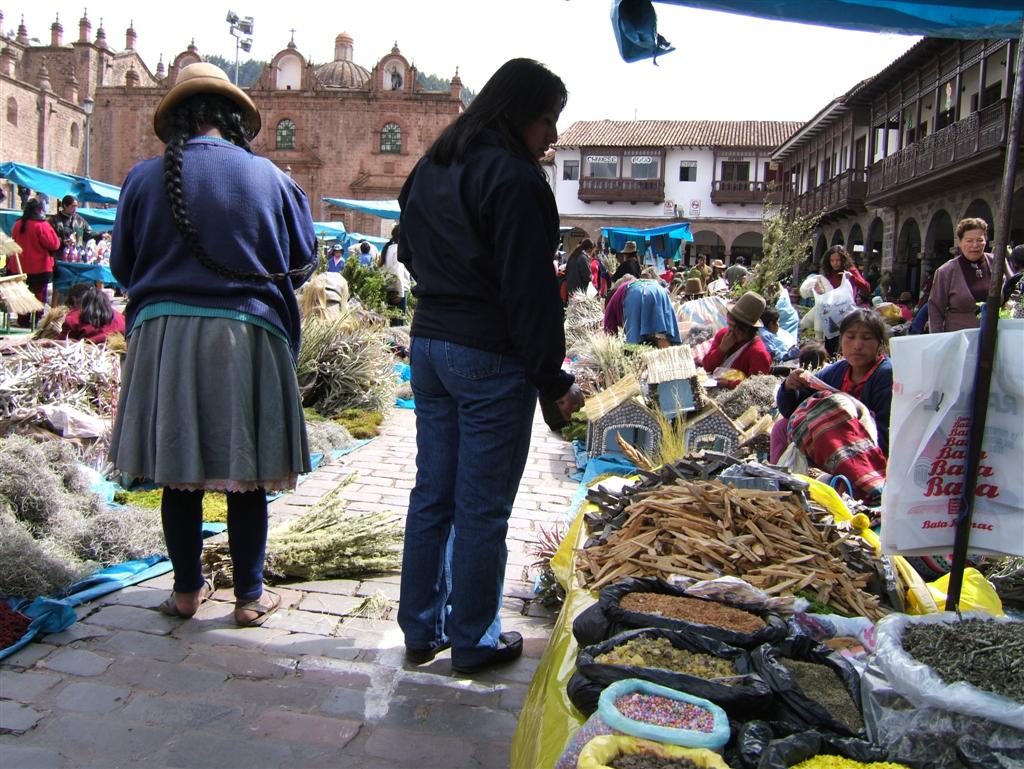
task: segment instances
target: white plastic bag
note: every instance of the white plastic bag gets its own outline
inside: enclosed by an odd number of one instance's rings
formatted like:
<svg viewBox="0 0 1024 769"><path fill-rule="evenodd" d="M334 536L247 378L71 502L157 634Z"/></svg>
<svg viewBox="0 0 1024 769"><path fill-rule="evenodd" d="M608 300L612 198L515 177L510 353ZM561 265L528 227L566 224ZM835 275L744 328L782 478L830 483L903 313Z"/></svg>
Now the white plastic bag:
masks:
<svg viewBox="0 0 1024 769"><path fill-rule="evenodd" d="M1001 695L985 691L964 682L947 684L928 666L911 657L904 649L901 640L904 629L911 624L948 624L959 621L957 614L949 612L914 617L903 614L891 614L879 621L876 627L876 647L873 661L883 671L890 687L918 707L930 707L979 717L1016 728L1024 724L1024 705ZM981 613L963 613L963 619L975 618L990 621L1009 621Z"/></svg>
<svg viewBox="0 0 1024 769"><path fill-rule="evenodd" d="M924 555L949 553L953 546L970 429L969 399L978 355L978 330L902 337L892 339L893 393L890 421L890 451L886 486L882 499L882 548L886 554ZM970 546L972 552L1024 556L1024 463L1024 320L1000 320L999 333L974 509Z"/></svg>
<svg viewBox="0 0 1024 769"><path fill-rule="evenodd" d="M841 320L850 312L856 308L853 288L851 283L844 275L840 286L815 296L815 329L823 335L825 339L832 339L838 336Z"/></svg>

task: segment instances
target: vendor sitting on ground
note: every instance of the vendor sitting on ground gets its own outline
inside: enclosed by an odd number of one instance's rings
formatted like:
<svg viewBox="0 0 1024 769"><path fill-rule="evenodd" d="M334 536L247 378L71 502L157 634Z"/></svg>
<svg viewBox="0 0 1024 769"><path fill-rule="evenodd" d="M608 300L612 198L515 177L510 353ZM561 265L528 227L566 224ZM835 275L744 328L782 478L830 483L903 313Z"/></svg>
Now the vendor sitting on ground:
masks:
<svg viewBox="0 0 1024 769"><path fill-rule="evenodd" d="M758 331L760 337L774 362L779 362L799 356L798 341L794 336L780 326L780 313L775 307L766 307L761 316L762 327Z"/></svg>
<svg viewBox="0 0 1024 769"><path fill-rule="evenodd" d="M631 280L617 289L605 312L604 329L609 333L614 333L623 326L627 343L635 344L643 343L661 347L681 344L681 340L677 322L667 288L657 279Z"/></svg>
<svg viewBox="0 0 1024 769"><path fill-rule="evenodd" d="M765 299L756 293L748 291L729 308L727 316L728 327L719 330L713 339L711 346L705 355L702 364L709 374L720 368L739 371L747 377L770 373L772 358L757 331L762 325L761 316L765 309Z"/></svg>
<svg viewBox="0 0 1024 769"><path fill-rule="evenodd" d="M69 297L70 310L64 320L61 338L73 340L88 340L98 344L104 344L110 335L117 333L125 335L125 317L113 307L111 300L104 290L95 286L88 286L84 290Z"/></svg>
<svg viewBox="0 0 1024 769"><path fill-rule="evenodd" d="M858 308L844 317L840 325L840 340L842 359L813 375L801 368L792 372L777 393L777 404L782 417L772 429L770 461L778 461L788 443L794 444L806 457L810 464L834 476L842 475L848 480L856 497L867 502L877 502L885 483L889 420L892 396L892 367L887 355L888 326L877 313L865 308Z"/></svg>

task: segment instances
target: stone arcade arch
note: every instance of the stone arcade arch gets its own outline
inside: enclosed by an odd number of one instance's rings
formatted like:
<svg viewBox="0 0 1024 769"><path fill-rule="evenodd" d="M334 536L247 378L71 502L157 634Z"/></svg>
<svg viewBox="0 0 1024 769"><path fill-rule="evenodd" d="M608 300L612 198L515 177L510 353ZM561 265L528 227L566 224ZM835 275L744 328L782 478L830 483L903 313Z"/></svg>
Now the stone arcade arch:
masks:
<svg viewBox="0 0 1024 769"><path fill-rule="evenodd" d="M950 259L953 253L954 243L954 224L949 214L943 209L939 209L932 216L925 234L923 249L923 269L925 274L931 274L938 267Z"/></svg>
<svg viewBox="0 0 1024 769"><path fill-rule="evenodd" d="M737 256L743 256L749 265L761 259L763 255L763 241L761 233L752 231L748 231L740 234L733 240L729 250L731 256L734 261Z"/></svg>
<svg viewBox="0 0 1024 769"><path fill-rule="evenodd" d="M833 234L830 242L830 246L842 245L845 246L844 236L841 229L837 229Z"/></svg>
<svg viewBox="0 0 1024 769"><path fill-rule="evenodd" d="M813 261L816 270L829 246L824 234L819 234L815 244L813 255Z"/></svg>
<svg viewBox="0 0 1024 769"><path fill-rule="evenodd" d="M893 267L893 282L891 290L897 293L907 290L914 294L918 292L921 281L921 264L920 257L922 246L920 228L916 220L908 217L903 223L900 228L896 244L896 250Z"/></svg>
<svg viewBox="0 0 1024 769"><path fill-rule="evenodd" d="M725 243L721 237L717 232L710 230L699 230L693 234L693 249L696 254L703 254L707 255L709 263L713 259L725 259Z"/></svg>
<svg viewBox="0 0 1024 769"><path fill-rule="evenodd" d="M884 231L884 221L879 217L875 217L868 226L867 235L864 240L864 261L865 267L869 269L872 265L876 265L881 274L883 260L882 258Z"/></svg>

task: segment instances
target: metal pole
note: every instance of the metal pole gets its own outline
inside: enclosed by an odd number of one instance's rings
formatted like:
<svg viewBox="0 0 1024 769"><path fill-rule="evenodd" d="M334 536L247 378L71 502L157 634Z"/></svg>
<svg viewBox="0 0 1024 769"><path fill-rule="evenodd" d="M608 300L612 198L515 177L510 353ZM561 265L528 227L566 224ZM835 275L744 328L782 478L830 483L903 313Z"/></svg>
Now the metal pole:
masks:
<svg viewBox="0 0 1024 769"><path fill-rule="evenodd" d="M84 176L89 179L90 175L90 152L91 114L86 114L84 129L85 136L84 137Z"/></svg>
<svg viewBox="0 0 1024 769"><path fill-rule="evenodd" d="M240 38L236 35L236 59L234 71L234 83L237 87L238 84L239 72L239 58Z"/></svg>
<svg viewBox="0 0 1024 769"><path fill-rule="evenodd" d="M1001 304L1007 242L1009 238L1016 169L1021 138L1021 124L1024 111L1024 20L1022 19L1021 32L1016 51L1016 68L1007 134L1002 188L993 249L993 264L988 296L984 308L979 344L979 352L974 384L971 423L967 459L954 544L953 560L946 604L946 611L958 611L973 515L979 466L989 398L993 366L996 352L998 312Z"/></svg>

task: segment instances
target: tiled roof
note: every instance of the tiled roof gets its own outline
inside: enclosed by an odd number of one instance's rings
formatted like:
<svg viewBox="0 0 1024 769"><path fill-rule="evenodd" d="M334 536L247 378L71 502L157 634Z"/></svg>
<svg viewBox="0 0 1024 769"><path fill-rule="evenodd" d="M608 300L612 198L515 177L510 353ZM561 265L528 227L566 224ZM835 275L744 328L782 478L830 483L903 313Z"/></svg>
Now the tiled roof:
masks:
<svg viewBox="0 0 1024 769"><path fill-rule="evenodd" d="M646 147L657 146L672 147L695 146L722 147L777 147L804 123L797 121L675 121L669 120L625 121L602 120L598 121L579 121L570 125L560 136L554 147L604 146L613 147Z"/></svg>

